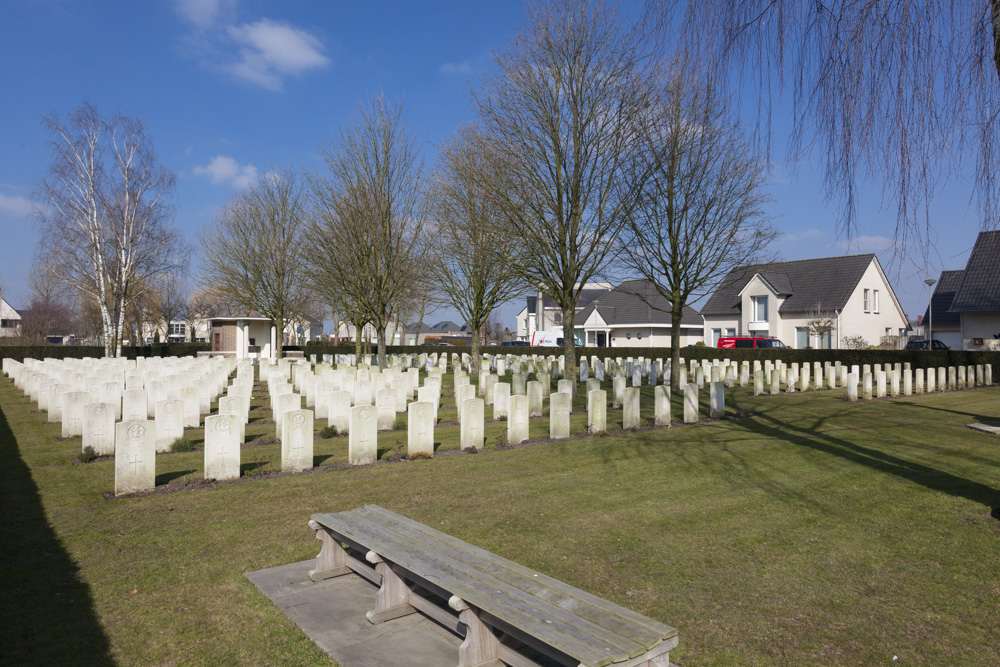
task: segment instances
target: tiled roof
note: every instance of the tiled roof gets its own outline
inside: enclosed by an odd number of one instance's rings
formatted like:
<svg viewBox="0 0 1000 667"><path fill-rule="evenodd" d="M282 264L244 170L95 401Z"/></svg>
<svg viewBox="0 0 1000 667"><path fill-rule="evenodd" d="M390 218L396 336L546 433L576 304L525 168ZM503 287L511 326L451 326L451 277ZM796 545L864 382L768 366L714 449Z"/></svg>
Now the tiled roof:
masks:
<svg viewBox="0 0 1000 667"><path fill-rule="evenodd" d="M969 258L965 270L951 306L951 312L1000 311L1000 231L980 232Z"/></svg>
<svg viewBox="0 0 1000 667"><path fill-rule="evenodd" d="M657 292L651 282L644 280L635 280L625 282L606 293L576 315L576 326L583 326L595 308L608 325L635 325L655 324L668 325L672 322L669 302ZM696 310L689 306L684 306L682 324L697 326L703 326L703 320Z"/></svg>
<svg viewBox="0 0 1000 667"><path fill-rule="evenodd" d="M759 273L779 295L789 295L780 307L780 312L807 312L818 307L828 310L843 309L868 267L875 258L873 253L859 255L771 263L738 267L729 273L702 309L703 316L736 315L740 313L740 293L753 276Z"/></svg>
<svg viewBox="0 0 1000 667"><path fill-rule="evenodd" d="M961 322L961 317L959 313L950 311L957 289L961 283L964 271L960 270L942 271L932 295L931 302L932 317L930 321L931 327L950 326L958 326ZM926 311L923 317L924 324L928 321L928 315Z"/></svg>

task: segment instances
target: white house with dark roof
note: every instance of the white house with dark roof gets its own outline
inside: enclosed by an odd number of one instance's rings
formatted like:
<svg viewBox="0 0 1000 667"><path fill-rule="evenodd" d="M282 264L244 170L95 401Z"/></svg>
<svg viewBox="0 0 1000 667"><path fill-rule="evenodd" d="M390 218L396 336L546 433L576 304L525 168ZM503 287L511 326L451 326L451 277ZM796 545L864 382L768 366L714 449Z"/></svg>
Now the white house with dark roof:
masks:
<svg viewBox="0 0 1000 667"><path fill-rule="evenodd" d="M954 349L977 350L1000 349L1000 231L980 232L964 270L942 272L931 301L931 335Z"/></svg>
<svg viewBox="0 0 1000 667"><path fill-rule="evenodd" d="M586 346L601 347L670 347L672 319L669 302L655 290L653 284L645 280L634 280L625 282L599 296L577 314L575 325L576 338ZM702 340L705 323L699 313L689 306L685 306L681 320L681 346L691 345Z"/></svg>
<svg viewBox="0 0 1000 667"><path fill-rule="evenodd" d="M701 310L705 321L705 344L715 346L719 337L728 335L774 337L794 348L841 348L845 338L861 336L869 345L878 345L885 336L904 336L910 325L875 254L858 255L762 264L739 267L730 272ZM828 326L815 326L824 321Z"/></svg>
<svg viewBox="0 0 1000 667"><path fill-rule="evenodd" d="M21 332L21 326L22 316L8 303L0 295L0 337L18 336Z"/></svg>
<svg viewBox="0 0 1000 667"><path fill-rule="evenodd" d="M533 332L540 331L562 330L562 320L563 314L561 309L552 298L540 292L526 296L526 305L517 315L517 325L516 332L517 340L530 342ZM576 323L580 322L580 313L596 299L609 292L613 286L609 283L591 282L584 285L579 294L576 306Z"/></svg>

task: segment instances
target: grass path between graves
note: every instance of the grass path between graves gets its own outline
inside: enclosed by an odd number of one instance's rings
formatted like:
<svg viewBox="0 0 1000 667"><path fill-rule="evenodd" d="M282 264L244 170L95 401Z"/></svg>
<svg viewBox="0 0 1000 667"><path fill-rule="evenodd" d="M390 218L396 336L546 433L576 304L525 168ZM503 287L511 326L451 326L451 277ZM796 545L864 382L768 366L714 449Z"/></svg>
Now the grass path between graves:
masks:
<svg viewBox="0 0 1000 667"><path fill-rule="evenodd" d="M992 388L854 404L829 391L754 398L739 388L726 394L729 419L521 448L271 479L108 501L102 494L113 488L113 461L73 465L80 438L63 440L7 378L0 381L0 664L330 664L329 659L243 577L244 572L315 557L318 544L305 524L310 515L375 503L679 628L681 645L670 656L680 665L787 664L1000 664L1000 521L1000 438L964 429L964 423L1000 418L1000 389ZM179 485L201 477L201 451L158 456L157 483ZM277 443L243 448L245 472L280 462ZM256 396L247 440L275 437L262 396ZM345 437L316 440L316 463L346 461ZM439 451L457 447L458 428L438 428ZM379 434L383 456L407 438L404 431ZM440 419L454 422L453 399L447 390ZM500 439L503 422L487 424L487 445ZM532 420L532 438L547 435L547 419ZM644 417L652 417L652 393L643 388ZM574 414L572 431L581 434L585 415ZM609 423L620 422L620 411L609 411Z"/></svg>

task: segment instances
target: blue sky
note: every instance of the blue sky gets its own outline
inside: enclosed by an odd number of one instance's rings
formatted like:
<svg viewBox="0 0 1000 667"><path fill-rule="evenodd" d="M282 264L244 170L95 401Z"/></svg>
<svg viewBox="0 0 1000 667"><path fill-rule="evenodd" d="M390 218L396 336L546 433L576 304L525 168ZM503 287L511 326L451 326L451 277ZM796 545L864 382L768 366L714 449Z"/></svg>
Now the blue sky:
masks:
<svg viewBox="0 0 1000 667"><path fill-rule="evenodd" d="M27 305L26 277L37 240L29 214L31 191L50 160L40 119L53 111L64 116L87 98L105 114L114 110L144 119L162 163L177 173L175 224L191 243L229 197L259 173L275 167L316 165L318 145L354 114L362 98L382 93L394 101L405 100L410 125L433 158L434 144L444 140L457 125L471 118L466 96L477 75L489 66L491 49L502 49L522 18L522 3L512 0L485 2L349 2L221 0L101 0L3 0L0 4L0 271L4 297L17 308ZM891 203L883 209L880 188L870 185L861 199L860 236L851 243L836 237L836 210L823 202L818 156L796 165L785 164L780 148L775 152L772 216L785 235L773 246L787 260L877 251L905 310L914 316L926 306L925 276L963 267L980 225L965 182L955 181L939 194L930 212L937 240L929 265L891 265L888 247L896 217ZM520 302L502 308L503 323L513 328ZM445 309L430 319L456 317Z"/></svg>

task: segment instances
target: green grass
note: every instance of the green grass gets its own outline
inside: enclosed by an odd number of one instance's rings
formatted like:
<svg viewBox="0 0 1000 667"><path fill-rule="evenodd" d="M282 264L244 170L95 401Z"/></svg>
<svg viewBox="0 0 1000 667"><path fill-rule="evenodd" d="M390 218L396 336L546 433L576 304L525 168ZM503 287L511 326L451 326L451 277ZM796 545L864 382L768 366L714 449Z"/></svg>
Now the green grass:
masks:
<svg viewBox="0 0 1000 667"><path fill-rule="evenodd" d="M996 611L1000 604L1000 438L964 429L969 421L1000 418L1000 389L985 389L855 404L842 402L840 392L813 392L753 398L743 389L727 393L727 414L748 417L596 438L586 437L507 450L489 446L503 440L505 422L487 422L484 453L281 478L255 479L216 488L106 501L101 494L113 488L113 461L71 465L80 452L80 439L56 440L59 433L6 378L0 381L0 515L5 532L0 542L0 663L148 664L329 664L327 657L242 576L245 572L315 557L319 545L305 525L309 515L375 503L679 628L681 645L670 656L681 665L784 664L892 664L1000 664ZM178 485L201 477L203 452L157 456L157 483ZM261 385L257 388L246 441L275 438ZM281 462L278 444L243 448L244 473ZM316 464L347 461L347 437L316 439ZM436 429L437 450L458 449L458 425ZM390 458L406 435L399 431L380 433L380 458ZM449 375L438 423L456 422ZM576 397L571 432L583 434L585 397ZM531 422L532 438L547 437L547 418ZM653 415L651 389L643 387L644 421ZM621 411L609 410L609 429L620 423ZM189 431L185 437L200 448L201 431Z"/></svg>

